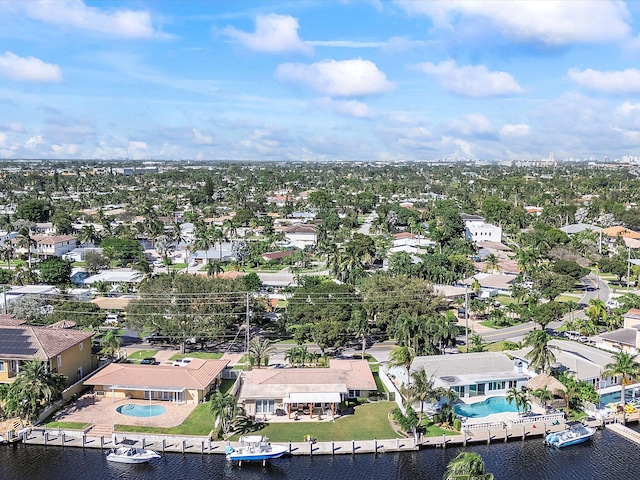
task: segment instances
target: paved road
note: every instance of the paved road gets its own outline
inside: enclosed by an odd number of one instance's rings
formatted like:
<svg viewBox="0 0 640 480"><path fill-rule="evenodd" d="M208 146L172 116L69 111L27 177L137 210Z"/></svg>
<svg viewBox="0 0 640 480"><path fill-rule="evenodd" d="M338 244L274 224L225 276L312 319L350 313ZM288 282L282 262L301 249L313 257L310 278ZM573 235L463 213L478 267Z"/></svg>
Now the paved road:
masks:
<svg viewBox="0 0 640 480"><path fill-rule="evenodd" d="M369 235L371 226L373 221L376 217L377 215L375 211L374 211L370 213L370 214L358 230L358 233Z"/></svg>

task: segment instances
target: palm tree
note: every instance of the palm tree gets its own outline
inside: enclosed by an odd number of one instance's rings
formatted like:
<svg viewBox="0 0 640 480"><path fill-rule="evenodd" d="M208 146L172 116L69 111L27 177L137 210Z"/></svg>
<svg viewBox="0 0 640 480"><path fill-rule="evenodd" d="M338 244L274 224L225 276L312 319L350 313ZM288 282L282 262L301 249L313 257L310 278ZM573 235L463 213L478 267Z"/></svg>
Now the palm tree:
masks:
<svg viewBox="0 0 640 480"><path fill-rule="evenodd" d="M207 275L212 276L220 274L224 272L224 270L221 261L216 259L216 260L206 264L206 271Z"/></svg>
<svg viewBox="0 0 640 480"><path fill-rule="evenodd" d="M218 390L212 395L210 402L211 402L210 408L211 412L215 419L215 426L220 426L220 431L225 437L232 430L233 422L238 412L238 408L235 397L229 393L224 394Z"/></svg>
<svg viewBox="0 0 640 480"><path fill-rule="evenodd" d="M552 363L555 362L555 356L549 348L548 343L551 338L547 332L543 330L533 330L526 335L524 341L524 345L532 347L531 351L525 355L529 362L530 366L543 372L548 372Z"/></svg>
<svg viewBox="0 0 640 480"><path fill-rule="evenodd" d="M640 375L640 364L637 360L638 354L633 355L626 352L621 351L614 354L614 361L606 365L604 370L601 376L621 376L621 403L624 408L625 402L625 384L631 379Z"/></svg>
<svg viewBox="0 0 640 480"><path fill-rule="evenodd" d="M407 390L407 403L411 404L417 401L420 401L420 422L422 421L424 410L424 404L427 400L434 399L435 393L433 386L434 381L433 377L428 377L424 369L413 373L411 375L414 384Z"/></svg>
<svg viewBox="0 0 640 480"><path fill-rule="evenodd" d="M15 414L24 419L35 419L43 407L44 403L49 402L58 398L64 389L66 384L66 377L62 375L48 372L45 364L37 360L24 362L20 367L21 372L11 386L8 393L5 407L9 413Z"/></svg>
<svg viewBox="0 0 640 480"><path fill-rule="evenodd" d="M80 228L77 234L78 240L83 243L90 243L95 246L100 240L100 236L93 224L87 224Z"/></svg>
<svg viewBox="0 0 640 480"><path fill-rule="evenodd" d="M490 473L485 473L484 463L480 455L476 453L466 452L460 452L454 459L449 462L445 473L444 480L493 480L494 476Z"/></svg>
<svg viewBox="0 0 640 480"><path fill-rule="evenodd" d="M196 230L196 236L194 244L195 248L205 251L205 265L208 264L208 250L212 247L214 243L210 235L210 230L204 228Z"/></svg>
<svg viewBox="0 0 640 480"><path fill-rule="evenodd" d="M529 404L527 393L514 387L513 387L508 390L506 397L507 402L511 403L515 403L519 415L522 408L523 413L530 409L530 402Z"/></svg>
<svg viewBox="0 0 640 480"><path fill-rule="evenodd" d="M407 385L410 386L411 384L411 380L410 371L411 365L415 357L415 350L409 346L396 346L391 349L390 355L390 360L389 365L395 367L404 367L407 372Z"/></svg>
<svg viewBox="0 0 640 480"><path fill-rule="evenodd" d="M7 262L8 269L11 270L11 260L15 253L15 249L13 245L9 239L2 244L0 248L0 257Z"/></svg>
<svg viewBox="0 0 640 480"><path fill-rule="evenodd" d="M25 226L21 228L17 237L16 238L17 246L21 248L25 248L27 250L28 258L28 266L30 270L32 266L32 248L37 247L37 243L31 236L31 232L29 228Z"/></svg>
<svg viewBox="0 0 640 480"><path fill-rule="evenodd" d="M115 330L108 330L101 339L100 342L101 347L100 353L101 353L111 358L119 350L121 343L121 338L117 335Z"/></svg>
<svg viewBox="0 0 640 480"><path fill-rule="evenodd" d="M265 340L261 341L259 337L255 337L250 340L248 347L248 354L250 361L260 369L263 362L265 363L268 362L269 356L277 351L270 340Z"/></svg>
<svg viewBox="0 0 640 480"><path fill-rule="evenodd" d="M485 265L484 272L493 273L499 273L500 271L499 260L494 254L491 254L485 258Z"/></svg>
<svg viewBox="0 0 640 480"><path fill-rule="evenodd" d="M212 225L208 230L208 235L211 240L213 244L217 243L219 247L219 261L222 262L222 242L228 240L222 229L220 229Z"/></svg>
<svg viewBox="0 0 640 480"><path fill-rule="evenodd" d="M545 386L532 391L531 395L539 400L546 413L547 402L553 400L554 396L553 392L548 389L546 385Z"/></svg>
<svg viewBox="0 0 640 480"><path fill-rule="evenodd" d="M586 315L597 325L606 323L607 315L607 311L606 304L603 300L597 299L590 299L589 302L589 306L586 310Z"/></svg>
<svg viewBox="0 0 640 480"><path fill-rule="evenodd" d="M355 334L356 338L360 338L362 347L362 359L365 359L366 343L366 337L370 330L370 325L367 316L366 312L362 309L353 309L350 325L351 332Z"/></svg>

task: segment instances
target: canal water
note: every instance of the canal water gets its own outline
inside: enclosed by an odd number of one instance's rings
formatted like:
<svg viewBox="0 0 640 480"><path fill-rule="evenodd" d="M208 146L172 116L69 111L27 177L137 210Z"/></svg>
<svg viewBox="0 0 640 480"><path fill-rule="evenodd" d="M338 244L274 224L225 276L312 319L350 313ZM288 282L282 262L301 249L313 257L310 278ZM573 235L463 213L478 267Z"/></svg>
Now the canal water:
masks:
<svg viewBox="0 0 640 480"><path fill-rule="evenodd" d="M152 479L177 479L184 480L213 479L250 480L254 479L331 480L405 479L416 480L442 479L447 463L459 452L461 448L431 449L407 453L385 453L375 456L371 454L281 458L264 467L260 464L244 464L240 467L228 463L223 455L169 454L149 465L128 465L107 463L101 450L28 445L0 446L0 479L40 480L109 479L143 480ZM488 472L492 472L497 480L585 480L592 479L631 480L640 478L640 447L607 431L598 431L588 443L557 450L546 447L540 439L467 447L467 451L478 452L483 458Z"/></svg>

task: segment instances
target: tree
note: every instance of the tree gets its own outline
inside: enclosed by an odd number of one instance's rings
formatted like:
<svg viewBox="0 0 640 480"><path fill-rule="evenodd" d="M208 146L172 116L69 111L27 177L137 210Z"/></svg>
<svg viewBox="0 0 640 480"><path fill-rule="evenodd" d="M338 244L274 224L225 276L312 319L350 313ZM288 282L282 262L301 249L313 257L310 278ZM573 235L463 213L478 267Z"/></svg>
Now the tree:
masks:
<svg viewBox="0 0 640 480"><path fill-rule="evenodd" d="M420 422L422 422L424 411L424 404L427 400L434 399L435 393L433 386L434 382L433 378L428 377L424 369L413 373L411 375L413 383L407 390L407 403L411 404L415 402L420 402Z"/></svg>
<svg viewBox="0 0 640 480"><path fill-rule="evenodd" d="M120 348L121 342L121 338L117 335L116 331L111 329L106 332L102 337L100 341L101 348L100 353L108 357L112 358L115 354Z"/></svg>
<svg viewBox="0 0 640 480"><path fill-rule="evenodd" d="M16 218L30 221L35 223L48 221L52 212L52 208L48 201L31 199L33 200L25 200L19 204L16 210Z"/></svg>
<svg viewBox="0 0 640 480"><path fill-rule="evenodd" d="M553 392L548 389L546 385L544 387L533 390L531 393L532 396L538 399L545 410L546 411L547 402L553 400L554 396Z"/></svg>
<svg viewBox="0 0 640 480"><path fill-rule="evenodd" d="M219 436L224 438L226 436L232 431L233 422L238 412L238 408L235 397L230 394L223 394L220 390L216 390L216 392L211 396L210 405L211 412L215 419L215 427L219 427Z"/></svg>
<svg viewBox="0 0 640 480"><path fill-rule="evenodd" d="M256 365L260 369L263 362L266 367L268 363L269 356L274 354L276 350L271 341L266 339L261 341L259 337L255 337L250 340L248 347L248 354L251 365Z"/></svg>
<svg viewBox="0 0 640 480"><path fill-rule="evenodd" d="M45 283L55 285L66 285L70 283L70 278L72 269L71 262L70 262L59 257L52 257L39 264L40 278Z"/></svg>
<svg viewBox="0 0 640 480"><path fill-rule="evenodd" d="M415 357L415 353L414 349L408 346L396 346L391 349L390 355L390 360L389 365L393 367L402 367L406 369L407 373L407 385L410 386L411 384L411 380L410 371L411 365Z"/></svg>
<svg viewBox="0 0 640 480"><path fill-rule="evenodd" d="M454 459L449 462L445 473L444 480L493 480L494 476L490 473L485 473L485 468L484 463L480 455L476 453L466 452L460 452Z"/></svg>
<svg viewBox="0 0 640 480"><path fill-rule="evenodd" d="M534 277L534 286L540 293L543 297L549 300L553 300L562 293L573 289L575 285L575 280L573 277L566 275L562 275L552 272L541 272Z"/></svg>
<svg viewBox="0 0 640 480"><path fill-rule="evenodd" d="M519 415L521 408L523 413L529 410L531 406L528 398L527 393L512 386L507 392L506 399L508 403L515 403L516 408Z"/></svg>
<svg viewBox="0 0 640 480"><path fill-rule="evenodd" d="M258 274L254 272L249 272L251 273L246 274L241 277L247 291L256 292L260 291L263 285L262 281L258 275Z"/></svg>
<svg viewBox="0 0 640 480"><path fill-rule="evenodd" d="M20 248L26 249L28 257L28 266L30 270L32 266L31 260L32 258L32 249L37 247L37 243L31 236L31 232L29 228L25 226L20 229L16 238L16 245Z"/></svg>
<svg viewBox="0 0 640 480"><path fill-rule="evenodd" d="M576 281L589 274L590 270L588 268L582 267L574 261L560 260L556 260L552 268L552 272L562 275L567 275L572 277Z"/></svg>
<svg viewBox="0 0 640 480"><path fill-rule="evenodd" d="M473 334L470 339L471 346L470 351L473 352L484 352L486 347L483 340L482 336L478 334Z"/></svg>
<svg viewBox="0 0 640 480"><path fill-rule="evenodd" d="M365 311L360 308L357 308L352 311L351 321L349 327L351 331L356 337L360 339L362 348L362 352L361 353L362 359L365 359L366 343L366 336L370 331L371 327Z"/></svg>
<svg viewBox="0 0 640 480"><path fill-rule="evenodd" d="M16 379L9 388L7 395L5 408L10 415L16 415L24 419L35 420L40 412L44 407L46 403L59 398L66 385L66 377L60 374L47 372L45 364L38 360L24 362L21 366L20 373Z"/></svg>
<svg viewBox="0 0 640 480"><path fill-rule="evenodd" d="M622 351L614 353L613 358L613 362L605 365L605 369L602 374L603 377L608 376L621 376L621 403L624 408L625 402L625 385L627 382L640 375L640 364L637 360L638 354L635 355Z"/></svg>
<svg viewBox="0 0 640 480"><path fill-rule="evenodd" d="M46 305L47 305L46 301L41 296L35 295L31 295L27 296L24 296L13 301L8 304L8 313L20 319L24 319L29 323L33 323L38 321L43 317Z"/></svg>
<svg viewBox="0 0 640 480"><path fill-rule="evenodd" d="M585 312L588 317L596 324L602 324L606 323L607 316L608 314L606 304L603 300L597 299L590 299L589 302L588 307Z"/></svg>
<svg viewBox="0 0 640 480"><path fill-rule="evenodd" d="M102 270L108 268L109 264L108 258L102 254L96 251L87 251L84 256L85 268L88 274L92 275L98 273Z"/></svg>
<svg viewBox="0 0 640 480"><path fill-rule="evenodd" d="M543 330L533 330L526 335L524 341L525 346L533 347L526 355L527 360L529 360L530 367L532 367L545 373L549 371L552 363L555 362L555 356L549 348L548 343L551 338L547 332Z"/></svg>
<svg viewBox="0 0 640 480"><path fill-rule="evenodd" d="M221 261L217 259L211 262L210 262L205 265L205 268L207 275L212 276L218 275L224 272L224 269Z"/></svg>
<svg viewBox="0 0 640 480"><path fill-rule="evenodd" d="M116 260L123 266L129 265L144 256L144 253L141 245L138 241L131 239L125 239L117 237L106 237L101 240L100 245L103 250L104 255L111 260Z"/></svg>
<svg viewBox="0 0 640 480"><path fill-rule="evenodd" d="M11 241L6 241L0 245L0 257L7 262L8 269L11 269L11 260L15 254L15 250L14 246Z"/></svg>
<svg viewBox="0 0 640 480"><path fill-rule="evenodd" d="M100 236L93 224L88 224L82 226L78 232L77 235L78 240L82 243L88 243L92 245L97 245L100 240Z"/></svg>

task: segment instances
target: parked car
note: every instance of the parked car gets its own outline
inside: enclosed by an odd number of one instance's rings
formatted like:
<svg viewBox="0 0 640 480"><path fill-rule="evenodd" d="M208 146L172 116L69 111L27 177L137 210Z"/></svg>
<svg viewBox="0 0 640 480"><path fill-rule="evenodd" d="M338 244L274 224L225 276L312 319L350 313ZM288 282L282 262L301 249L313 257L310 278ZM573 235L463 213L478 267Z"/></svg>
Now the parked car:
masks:
<svg viewBox="0 0 640 480"><path fill-rule="evenodd" d="M161 334L157 332L155 332L143 338L144 342L153 344L154 343L168 343L170 342L170 338Z"/></svg>
<svg viewBox="0 0 640 480"><path fill-rule="evenodd" d="M120 320L119 315L115 314L106 314L105 324L110 325L118 325L118 324Z"/></svg>
<svg viewBox="0 0 640 480"><path fill-rule="evenodd" d="M194 360L194 358L188 357L187 357L180 360L174 360L172 364L173 366L177 366L182 367L187 366L190 362Z"/></svg>
<svg viewBox="0 0 640 480"><path fill-rule="evenodd" d="M144 358L140 363L140 364L145 365L155 365L158 363L154 357L146 357L148 358Z"/></svg>

